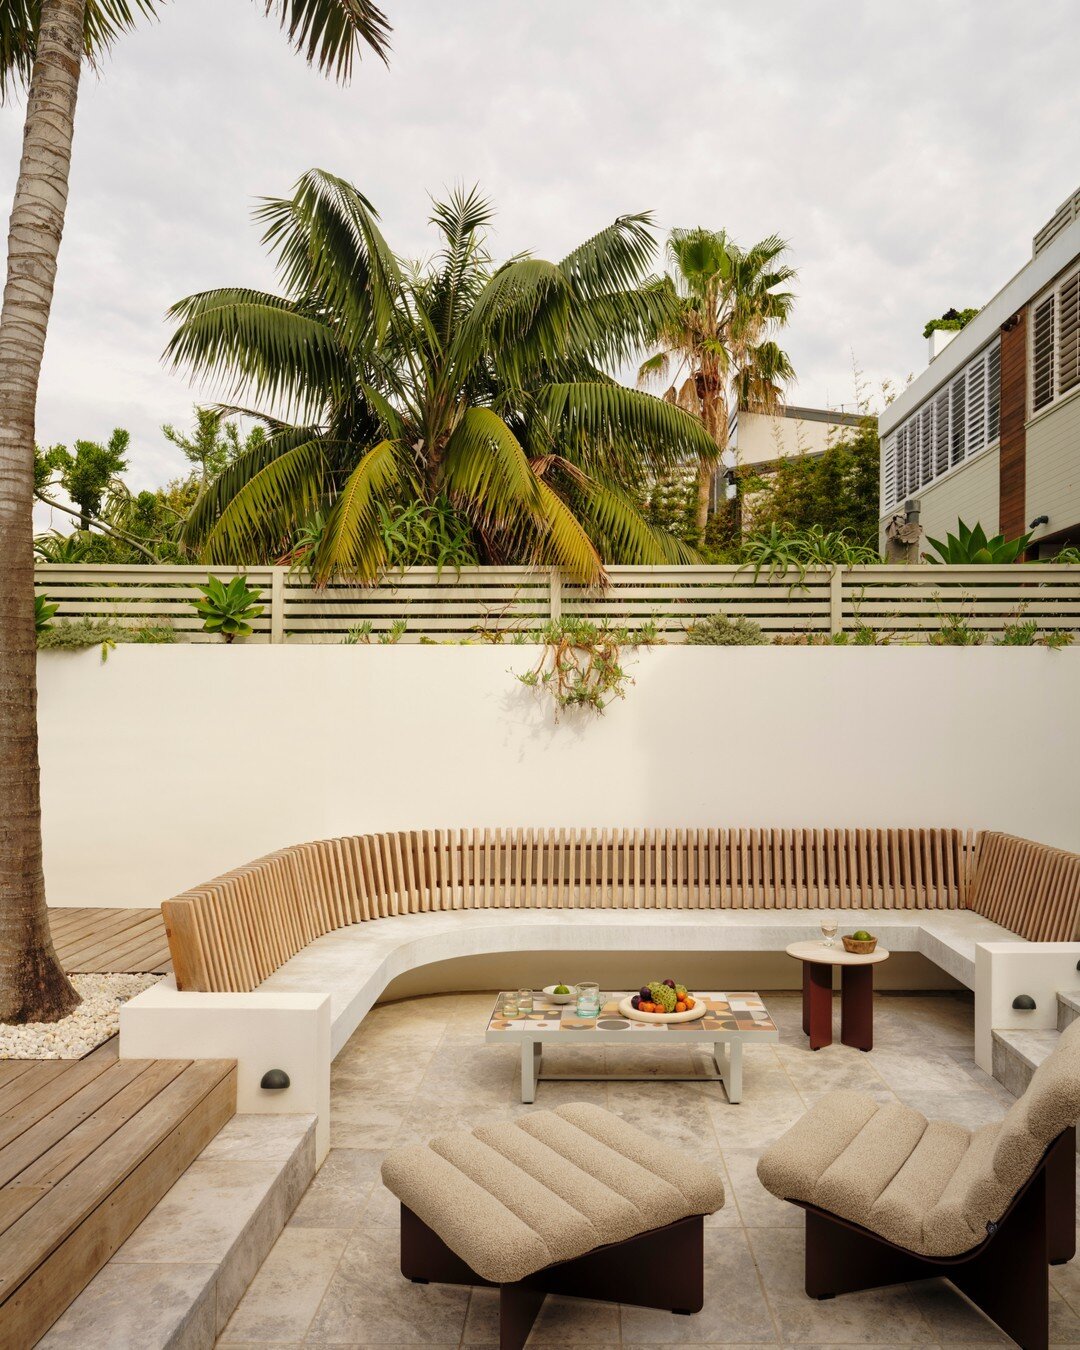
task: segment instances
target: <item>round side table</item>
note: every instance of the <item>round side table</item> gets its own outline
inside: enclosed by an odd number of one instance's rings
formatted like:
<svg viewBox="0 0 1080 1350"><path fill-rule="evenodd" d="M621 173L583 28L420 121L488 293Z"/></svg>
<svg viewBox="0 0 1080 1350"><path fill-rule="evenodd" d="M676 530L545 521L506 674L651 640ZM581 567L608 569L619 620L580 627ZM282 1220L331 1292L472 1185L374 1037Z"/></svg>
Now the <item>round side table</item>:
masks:
<svg viewBox="0 0 1080 1350"><path fill-rule="evenodd" d="M880 945L871 953L863 955L847 952L840 942L830 947L820 940L793 943L786 947L787 954L803 963L803 1030L809 1036L811 1050L832 1044L832 967L841 967L841 1042L865 1052L873 1047L873 966L887 959L891 953Z"/></svg>

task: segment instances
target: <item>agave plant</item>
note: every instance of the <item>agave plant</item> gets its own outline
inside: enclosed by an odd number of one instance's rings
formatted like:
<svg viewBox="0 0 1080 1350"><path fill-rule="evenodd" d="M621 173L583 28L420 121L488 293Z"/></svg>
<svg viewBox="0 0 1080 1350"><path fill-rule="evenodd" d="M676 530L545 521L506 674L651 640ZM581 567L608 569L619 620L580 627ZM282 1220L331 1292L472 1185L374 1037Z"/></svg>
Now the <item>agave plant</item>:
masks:
<svg viewBox="0 0 1080 1350"><path fill-rule="evenodd" d="M35 623L36 633L40 634L53 628L52 621L59 607L58 603L49 601L47 596L42 593L35 593Z"/></svg>
<svg viewBox="0 0 1080 1350"><path fill-rule="evenodd" d="M1026 549L1032 537L1030 533L1008 542L1002 533L988 539L980 523L971 529L960 518L956 535L948 533L945 544L928 536L927 541L937 553L936 557L928 553L923 554L925 561L934 564L964 565L979 564L1010 564L1016 562Z"/></svg>
<svg viewBox="0 0 1080 1350"><path fill-rule="evenodd" d="M279 266L283 295L234 287L192 296L172 307L178 325L166 355L198 377L218 378L234 410L240 397L264 402L265 443L238 457L205 491L189 517L185 540L210 561L246 562L281 555L319 512L326 519L309 559L318 581L339 573L371 581L392 561L393 546L384 521L419 504L439 510L448 502L482 561L557 565L588 584L604 581L604 562L656 563L691 560L687 547L645 522L629 490L643 476L718 453L700 419L655 397L624 387L604 372L638 351L662 318L666 291L647 277L653 246L648 215L623 216L557 263L523 255L495 266L485 244L493 208L474 190L435 204L432 217L442 248L431 264L403 264L379 231L376 211L355 186L315 169L304 175L291 198L267 200L257 211Z"/></svg>
<svg viewBox="0 0 1080 1350"><path fill-rule="evenodd" d="M248 637L254 631L251 622L264 612L264 606L255 603L261 598L261 589L250 587L243 576L236 576L226 584L216 577L210 576L206 584L197 586L204 598L190 602L203 621L204 630L209 633L221 633L226 643L232 643L236 637Z"/></svg>

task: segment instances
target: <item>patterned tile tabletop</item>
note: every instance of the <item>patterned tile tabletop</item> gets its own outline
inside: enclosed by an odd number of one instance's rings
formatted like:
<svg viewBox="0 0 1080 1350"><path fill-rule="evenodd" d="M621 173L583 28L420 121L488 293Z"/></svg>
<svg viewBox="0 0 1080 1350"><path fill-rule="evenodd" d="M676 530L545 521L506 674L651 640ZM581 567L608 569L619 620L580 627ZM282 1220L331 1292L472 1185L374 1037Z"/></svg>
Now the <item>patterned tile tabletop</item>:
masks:
<svg viewBox="0 0 1080 1350"><path fill-rule="evenodd" d="M619 1003L626 995L626 991L603 994L600 1015L595 1018L579 1018L574 1004L556 1005L543 993L534 994L534 1010L509 1020L501 1012L503 994L498 995L487 1028L487 1033L513 1033L547 1034L559 1032L624 1032L662 1037L674 1033L699 1036L706 1040L721 1032L777 1032L776 1028L759 994L755 992L716 992L694 993L695 1000L704 1001L708 1009L705 1016L695 1021L671 1024L638 1022L627 1019L619 1012Z"/></svg>

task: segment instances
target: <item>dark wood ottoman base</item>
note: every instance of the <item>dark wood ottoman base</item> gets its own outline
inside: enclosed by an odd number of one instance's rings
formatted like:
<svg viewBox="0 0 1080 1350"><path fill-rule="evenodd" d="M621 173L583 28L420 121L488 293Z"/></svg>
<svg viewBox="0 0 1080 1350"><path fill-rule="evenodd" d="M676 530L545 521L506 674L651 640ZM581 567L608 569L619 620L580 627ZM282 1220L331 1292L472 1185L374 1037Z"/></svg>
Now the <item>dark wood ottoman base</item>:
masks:
<svg viewBox="0 0 1080 1350"><path fill-rule="evenodd" d="M624 1241L600 1247L573 1260L549 1266L515 1283L495 1285L476 1274L408 1207L401 1205L401 1274L419 1284L430 1282L495 1287L500 1290L500 1350L522 1350L547 1293L665 1309L686 1315L700 1311L704 1301L703 1216L694 1216Z"/></svg>

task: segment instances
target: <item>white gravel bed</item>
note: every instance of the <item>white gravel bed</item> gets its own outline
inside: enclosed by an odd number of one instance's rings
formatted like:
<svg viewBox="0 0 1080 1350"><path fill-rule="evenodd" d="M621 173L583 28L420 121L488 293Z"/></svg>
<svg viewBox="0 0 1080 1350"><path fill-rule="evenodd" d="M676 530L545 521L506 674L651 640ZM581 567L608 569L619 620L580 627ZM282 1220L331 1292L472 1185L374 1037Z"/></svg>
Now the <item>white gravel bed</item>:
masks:
<svg viewBox="0 0 1080 1350"><path fill-rule="evenodd" d="M67 1017L54 1023L28 1023L16 1026L0 1024L0 1059L79 1059L118 1032L120 1006L130 998L157 982L161 976L150 974L77 974L69 977L84 1001Z"/></svg>

